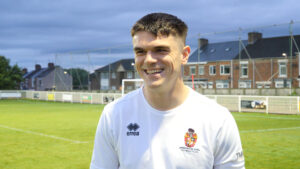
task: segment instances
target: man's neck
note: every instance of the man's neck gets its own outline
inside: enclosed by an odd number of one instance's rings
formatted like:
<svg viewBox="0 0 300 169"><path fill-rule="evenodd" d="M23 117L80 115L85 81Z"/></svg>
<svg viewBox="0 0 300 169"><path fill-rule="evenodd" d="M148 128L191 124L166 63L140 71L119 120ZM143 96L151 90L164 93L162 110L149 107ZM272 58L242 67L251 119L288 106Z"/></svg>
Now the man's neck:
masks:
<svg viewBox="0 0 300 169"><path fill-rule="evenodd" d="M186 87L182 81L180 81L170 89L155 89L147 88L145 85L143 89L144 95L149 104L154 108L158 110L164 111L172 109L178 106L184 102L188 95L189 91L188 87Z"/></svg>

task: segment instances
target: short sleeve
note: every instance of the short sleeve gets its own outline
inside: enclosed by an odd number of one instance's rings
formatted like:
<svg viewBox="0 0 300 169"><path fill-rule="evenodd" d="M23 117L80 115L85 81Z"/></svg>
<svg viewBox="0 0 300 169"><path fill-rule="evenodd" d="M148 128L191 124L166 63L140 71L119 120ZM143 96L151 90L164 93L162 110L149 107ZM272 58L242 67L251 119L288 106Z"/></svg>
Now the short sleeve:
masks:
<svg viewBox="0 0 300 169"><path fill-rule="evenodd" d="M230 112L229 113L226 109L226 115L222 125L217 135L216 142L216 148L214 154L214 169L244 169L245 167L244 159L241 142L239 133L238 128L234 119Z"/></svg>
<svg viewBox="0 0 300 169"><path fill-rule="evenodd" d="M108 113L110 110L106 107L102 113L98 125L95 137L94 147L91 164L90 165L90 169L117 169L119 165L119 162L116 150L114 144L114 142L113 133L111 129L112 127L111 121L108 115Z"/></svg>

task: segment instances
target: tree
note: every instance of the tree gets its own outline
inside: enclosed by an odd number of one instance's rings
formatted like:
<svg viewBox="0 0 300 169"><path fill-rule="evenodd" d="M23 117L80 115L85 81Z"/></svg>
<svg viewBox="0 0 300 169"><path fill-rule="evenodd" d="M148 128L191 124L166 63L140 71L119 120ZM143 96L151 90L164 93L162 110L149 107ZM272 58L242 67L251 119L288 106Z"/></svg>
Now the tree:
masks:
<svg viewBox="0 0 300 169"><path fill-rule="evenodd" d="M19 89L20 85L20 83L23 79L22 76L22 72L20 68L19 68L16 63L15 65L11 67L9 64L10 60L5 58L4 56L0 56L0 89L5 90Z"/></svg>
<svg viewBox="0 0 300 169"><path fill-rule="evenodd" d="M88 89L88 80L89 72L83 69L77 68L70 68L72 69L68 69L64 70L67 71L69 75L70 73L73 79L73 89L85 90Z"/></svg>

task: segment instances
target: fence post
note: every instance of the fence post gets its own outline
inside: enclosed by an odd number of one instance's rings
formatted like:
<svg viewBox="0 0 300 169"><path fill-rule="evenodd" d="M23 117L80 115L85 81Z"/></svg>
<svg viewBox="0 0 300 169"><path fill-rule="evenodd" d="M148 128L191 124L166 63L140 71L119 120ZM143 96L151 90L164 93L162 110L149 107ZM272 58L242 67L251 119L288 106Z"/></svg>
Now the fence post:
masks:
<svg viewBox="0 0 300 169"><path fill-rule="evenodd" d="M238 111L241 112L241 96L238 96Z"/></svg>
<svg viewBox="0 0 300 169"><path fill-rule="evenodd" d="M91 97L91 104L93 104L93 98L92 93L90 93Z"/></svg>
<svg viewBox="0 0 300 169"><path fill-rule="evenodd" d="M296 114L299 114L300 105L299 104L299 97L297 97L297 111L298 113Z"/></svg>
<svg viewBox="0 0 300 169"><path fill-rule="evenodd" d="M266 114L270 113L269 112L269 96L267 96L266 99Z"/></svg>
<svg viewBox="0 0 300 169"><path fill-rule="evenodd" d="M80 102L82 105L82 94L80 92L79 94L80 98L79 96Z"/></svg>

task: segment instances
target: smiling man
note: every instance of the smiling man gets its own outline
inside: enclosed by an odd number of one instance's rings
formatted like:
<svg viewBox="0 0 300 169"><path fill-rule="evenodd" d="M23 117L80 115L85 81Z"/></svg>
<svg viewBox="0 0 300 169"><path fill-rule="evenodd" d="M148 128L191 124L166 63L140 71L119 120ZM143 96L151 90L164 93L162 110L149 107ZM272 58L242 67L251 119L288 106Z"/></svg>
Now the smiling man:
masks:
<svg viewBox="0 0 300 169"><path fill-rule="evenodd" d="M241 143L237 126L232 116L228 110L209 99L201 95L184 85L182 77L182 66L187 63L190 52L190 47L185 45L185 41L187 33L187 28L186 24L175 16L163 13L153 13L145 16L135 23L131 31L135 56L135 63L136 69L144 81L144 85L139 89L128 94L124 97L109 104L105 108L101 116L96 133L94 150L90 169L205 169L240 169L244 168L244 161Z"/></svg>

